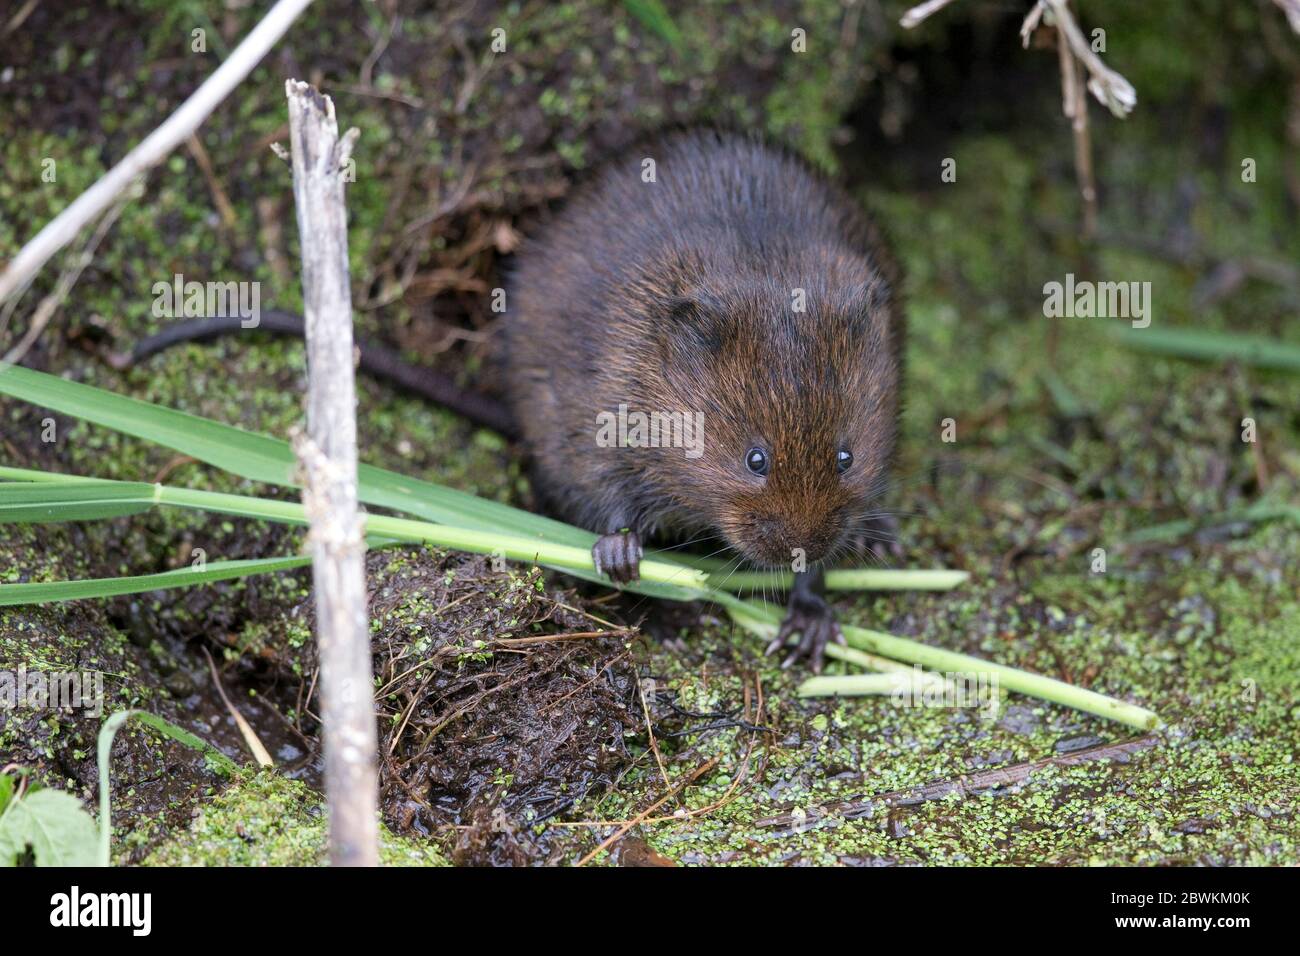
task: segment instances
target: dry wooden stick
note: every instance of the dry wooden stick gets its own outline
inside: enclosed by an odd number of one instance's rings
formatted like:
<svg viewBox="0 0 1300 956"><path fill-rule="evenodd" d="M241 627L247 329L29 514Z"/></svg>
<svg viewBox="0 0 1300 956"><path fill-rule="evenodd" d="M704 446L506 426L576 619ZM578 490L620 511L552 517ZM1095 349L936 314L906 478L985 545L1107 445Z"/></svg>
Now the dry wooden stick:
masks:
<svg viewBox="0 0 1300 956"><path fill-rule="evenodd" d="M1077 179L1083 206L1082 236L1087 240L1094 240L1097 229L1097 192L1093 173L1092 152L1088 118L1088 101L1085 89L1082 64L1078 61L1062 33L1057 39L1057 44L1062 83L1063 113L1071 121L1074 143L1074 155Z"/></svg>
<svg viewBox="0 0 1300 956"><path fill-rule="evenodd" d="M363 522L358 510L354 359L343 174L358 130L352 128L340 138L332 101L305 83L289 79L285 84L289 110L294 193L302 257L302 279L308 363L308 436L298 432L294 443L304 474L304 504L309 517L320 664L320 703L332 865L377 866L378 862L377 736L365 583Z"/></svg>
<svg viewBox="0 0 1300 956"><path fill-rule="evenodd" d="M103 212L132 180L155 165L189 137L225 97L239 84L286 31L311 0L280 0L212 75L161 125L23 246L0 275L0 304L25 287L33 275L60 249L73 239L84 226ZM22 21L16 16L11 22L11 28Z"/></svg>
<svg viewBox="0 0 1300 956"><path fill-rule="evenodd" d="M246 745L260 767L273 767L274 763L264 745L244 716L234 705L225 690L214 660L205 646L203 652L208 662L215 686L221 698L242 736Z"/></svg>
<svg viewBox="0 0 1300 956"><path fill-rule="evenodd" d="M1125 116L1136 106L1136 93L1133 87L1122 75L1106 66L1090 45L1069 9L1068 0L1040 0L1040 5L1045 4L1050 10L1052 21L1058 32L1058 41L1067 44L1089 74L1087 89L1119 119Z"/></svg>
<svg viewBox="0 0 1300 956"><path fill-rule="evenodd" d="M99 245L115 223L132 194L128 193L121 196L100 220L97 226L78 251L70 254L68 264L57 281L54 290L44 297L33 313L28 329L16 345L0 358L0 365L19 364L56 314L85 269L92 261ZM16 296L0 310L0 340L3 340L9 316L20 300Z"/></svg>

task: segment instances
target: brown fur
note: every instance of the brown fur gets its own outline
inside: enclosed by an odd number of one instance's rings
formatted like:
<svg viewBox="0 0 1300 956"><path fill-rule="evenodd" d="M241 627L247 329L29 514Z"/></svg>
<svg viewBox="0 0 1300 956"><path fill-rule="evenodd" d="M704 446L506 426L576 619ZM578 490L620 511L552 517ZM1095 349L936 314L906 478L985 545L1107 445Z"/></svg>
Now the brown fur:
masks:
<svg viewBox="0 0 1300 956"><path fill-rule="evenodd" d="M540 489L564 516L601 534L628 527L641 532L715 530L747 558L762 565L787 565L792 547L804 547L811 562L830 556L861 528L888 475L893 454L901 383L902 322L896 270L875 230L851 200L791 155L752 138L712 131L690 131L651 143L608 165L521 249L507 298L510 403L532 455ZM601 448L596 443L598 411L616 412L621 402L631 410L703 412L704 457L689 459L680 448ZM771 467L765 479L748 472L744 455L754 445L767 449ZM806 289L807 311L797 315L790 305L793 288ZM657 183L641 182L642 158L657 161ZM836 455L842 447L854 453L854 465L837 474Z"/></svg>

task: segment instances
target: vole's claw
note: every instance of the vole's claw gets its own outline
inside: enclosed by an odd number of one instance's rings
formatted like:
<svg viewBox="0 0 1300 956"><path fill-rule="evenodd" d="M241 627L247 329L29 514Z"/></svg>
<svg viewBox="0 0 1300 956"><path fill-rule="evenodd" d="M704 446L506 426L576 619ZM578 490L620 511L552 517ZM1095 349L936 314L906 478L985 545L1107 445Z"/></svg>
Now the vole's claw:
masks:
<svg viewBox="0 0 1300 956"><path fill-rule="evenodd" d="M770 655L782 648L795 633L800 634L800 640L781 664L782 669L787 669L801 658L807 658L813 673L820 673L824 664L825 646L832 641L842 644L846 643L833 610L821 596L814 594L793 594L784 620L775 639L767 646L766 653Z"/></svg>
<svg viewBox="0 0 1300 956"><path fill-rule="evenodd" d="M613 583L624 584L637 580L639 576L639 565L643 552L641 541L638 533L634 531L623 531L602 535L592 547L592 554L597 572L608 575Z"/></svg>

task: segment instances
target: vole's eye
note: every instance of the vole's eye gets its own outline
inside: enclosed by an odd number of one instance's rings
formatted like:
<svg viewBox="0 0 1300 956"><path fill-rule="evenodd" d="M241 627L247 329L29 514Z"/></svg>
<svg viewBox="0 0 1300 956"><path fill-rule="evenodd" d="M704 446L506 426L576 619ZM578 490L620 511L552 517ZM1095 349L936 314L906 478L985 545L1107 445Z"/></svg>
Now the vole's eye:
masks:
<svg viewBox="0 0 1300 956"><path fill-rule="evenodd" d="M746 465L750 472L759 476L764 476L768 473L769 467L769 463L767 453L760 448L755 447L747 451L745 458Z"/></svg>
<svg viewBox="0 0 1300 956"><path fill-rule="evenodd" d="M837 455L837 471L842 474L848 470L853 465L853 456L851 452L846 450L840 450Z"/></svg>

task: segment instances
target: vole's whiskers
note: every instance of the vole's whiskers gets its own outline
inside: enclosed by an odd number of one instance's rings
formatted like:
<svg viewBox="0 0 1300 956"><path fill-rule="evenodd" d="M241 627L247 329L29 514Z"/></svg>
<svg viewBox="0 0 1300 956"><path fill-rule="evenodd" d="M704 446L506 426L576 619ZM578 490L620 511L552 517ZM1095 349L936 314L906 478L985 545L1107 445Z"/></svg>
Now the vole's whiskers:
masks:
<svg viewBox="0 0 1300 956"><path fill-rule="evenodd" d="M667 552L682 550L686 548L704 541L721 539L721 535L716 532L709 532L695 538L679 543L675 543L660 549ZM729 546L724 544L723 548L718 550L712 553L717 554L720 550L724 550Z"/></svg>
<svg viewBox="0 0 1300 956"><path fill-rule="evenodd" d="M726 576L717 587L720 589L725 589L725 585L729 582L731 578L735 573L743 568L747 562L747 558L742 554L738 553L733 563L727 572Z"/></svg>
<svg viewBox="0 0 1300 956"><path fill-rule="evenodd" d="M708 554L699 556L700 560L707 561L726 551L730 550L730 545L724 544L723 546Z"/></svg>

